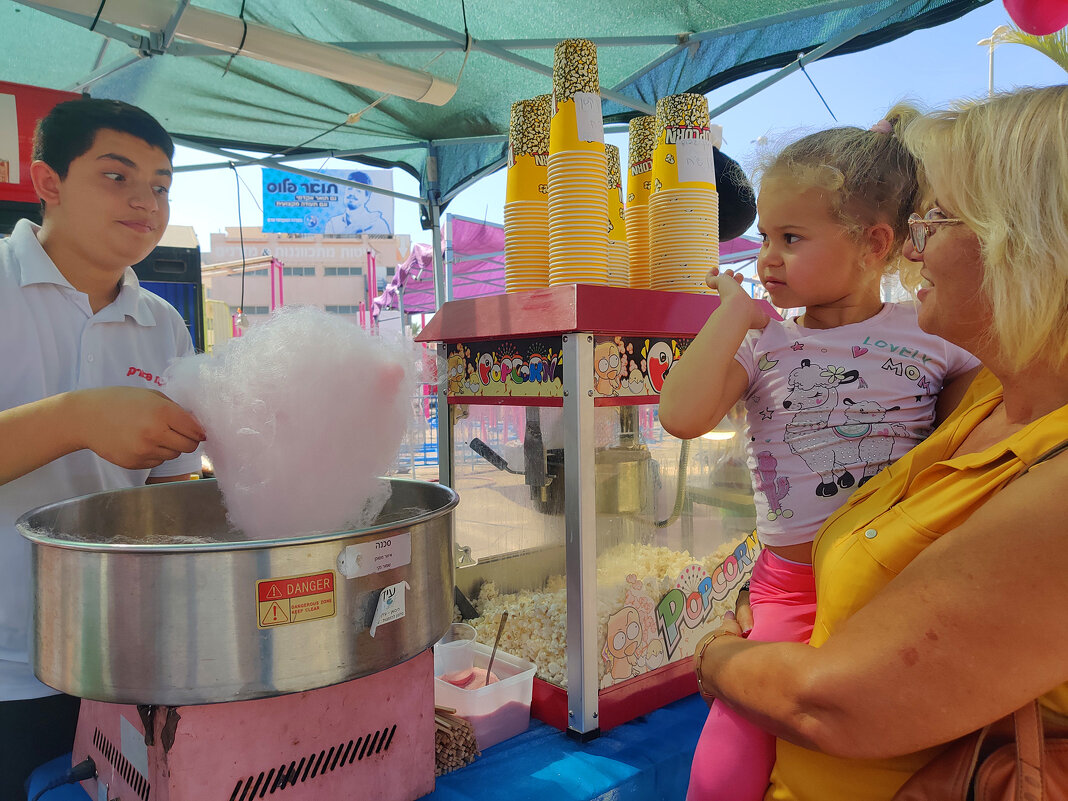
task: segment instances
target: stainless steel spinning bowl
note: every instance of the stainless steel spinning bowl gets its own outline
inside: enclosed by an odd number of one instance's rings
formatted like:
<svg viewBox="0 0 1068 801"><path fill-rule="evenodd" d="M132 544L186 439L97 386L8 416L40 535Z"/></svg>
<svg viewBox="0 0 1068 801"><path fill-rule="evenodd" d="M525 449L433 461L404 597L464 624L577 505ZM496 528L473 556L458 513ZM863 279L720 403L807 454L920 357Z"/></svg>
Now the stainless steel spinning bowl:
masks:
<svg viewBox="0 0 1068 801"><path fill-rule="evenodd" d="M34 598L33 657L36 675L50 686L79 697L119 703L182 705L250 699L318 688L376 672L415 656L439 638L451 621L453 608L452 511L459 499L450 488L426 482L390 478L392 495L372 528L275 540L248 541L229 526L216 481L190 481L99 493L42 507L19 518L18 529L32 542ZM370 631L383 591L406 581L405 614L380 623L372 637Z"/></svg>

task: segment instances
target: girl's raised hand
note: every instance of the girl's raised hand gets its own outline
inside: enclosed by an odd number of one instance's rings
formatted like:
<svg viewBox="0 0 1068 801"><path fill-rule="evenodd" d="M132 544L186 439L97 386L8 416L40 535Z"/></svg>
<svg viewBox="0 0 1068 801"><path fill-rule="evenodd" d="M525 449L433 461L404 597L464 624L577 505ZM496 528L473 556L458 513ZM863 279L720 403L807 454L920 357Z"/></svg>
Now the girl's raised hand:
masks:
<svg viewBox="0 0 1068 801"><path fill-rule="evenodd" d="M710 288L716 290L723 305L742 306L747 307L749 316L748 329L763 329L769 321L770 317L765 307L753 299L741 285L743 280L743 275L731 269L721 270L717 267L712 267L706 277L706 282Z"/></svg>

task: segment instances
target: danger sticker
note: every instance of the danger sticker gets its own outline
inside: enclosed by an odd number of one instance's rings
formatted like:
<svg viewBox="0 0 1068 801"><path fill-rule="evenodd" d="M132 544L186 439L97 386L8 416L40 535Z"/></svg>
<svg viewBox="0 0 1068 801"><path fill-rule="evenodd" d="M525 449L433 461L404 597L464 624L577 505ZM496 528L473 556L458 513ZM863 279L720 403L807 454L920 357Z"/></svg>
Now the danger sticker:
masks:
<svg viewBox="0 0 1068 801"><path fill-rule="evenodd" d="M335 594L335 574L333 570L319 573L256 581L258 628L267 628L334 616L336 611Z"/></svg>

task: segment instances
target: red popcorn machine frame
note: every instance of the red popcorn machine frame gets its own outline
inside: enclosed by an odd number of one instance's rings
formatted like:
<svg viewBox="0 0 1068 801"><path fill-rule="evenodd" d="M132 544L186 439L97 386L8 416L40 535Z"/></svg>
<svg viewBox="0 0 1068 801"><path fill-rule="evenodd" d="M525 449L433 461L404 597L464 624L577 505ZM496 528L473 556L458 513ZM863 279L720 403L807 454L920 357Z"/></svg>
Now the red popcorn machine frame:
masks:
<svg viewBox="0 0 1068 801"><path fill-rule="evenodd" d="M509 640L501 648L538 664L531 714L584 740L697 690L690 657L700 636L716 627L751 570L757 548L751 484L744 455L740 407L706 437L683 442L662 431L655 413L664 379L720 301L714 296L579 285L566 286L445 303L418 337L420 341L438 343L440 384L439 468L441 482L456 489L462 499L455 516L457 605L483 637L495 630L501 609L509 609Z"/></svg>

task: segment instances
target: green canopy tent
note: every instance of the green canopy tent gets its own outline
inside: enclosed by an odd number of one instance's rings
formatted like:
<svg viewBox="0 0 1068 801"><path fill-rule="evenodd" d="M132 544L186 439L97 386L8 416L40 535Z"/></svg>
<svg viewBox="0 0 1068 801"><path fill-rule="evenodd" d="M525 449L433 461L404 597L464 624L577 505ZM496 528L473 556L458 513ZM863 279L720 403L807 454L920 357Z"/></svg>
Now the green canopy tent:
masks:
<svg viewBox="0 0 1068 801"><path fill-rule="evenodd" d="M480 0L187 0L5 0L0 5L0 47L5 54L3 80L124 100L148 109L182 143L216 153L229 162L249 161L232 150L267 153L260 163L299 172L286 161L329 156L407 170L420 180L420 196L393 195L420 203L434 242L439 304L444 287L438 219L448 201L479 178L504 166L511 102L551 91L553 48L563 38L585 37L596 42L605 122L623 122L638 114L651 113L657 98L679 92L706 92L742 77L780 67L778 78L823 55L855 52L959 17L990 0L611 0L527 3ZM334 54L339 67L314 73L279 65L322 43L334 48L313 55L320 60ZM262 28L292 37L261 58L250 57L249 42ZM405 68L394 89L387 77L384 92L361 87L375 84L379 64ZM439 103L450 94L452 83L456 92L440 106L410 99L427 91ZM440 79L426 91L419 80L427 74ZM348 56L371 60L343 66Z"/></svg>

